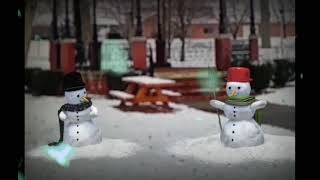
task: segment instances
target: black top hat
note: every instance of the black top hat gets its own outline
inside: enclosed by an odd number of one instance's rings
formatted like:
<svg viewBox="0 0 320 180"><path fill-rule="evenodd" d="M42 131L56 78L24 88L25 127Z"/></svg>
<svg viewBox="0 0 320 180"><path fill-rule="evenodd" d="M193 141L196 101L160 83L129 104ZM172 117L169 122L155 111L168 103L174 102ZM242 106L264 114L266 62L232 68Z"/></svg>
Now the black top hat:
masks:
<svg viewBox="0 0 320 180"><path fill-rule="evenodd" d="M66 74L64 77L63 83L63 87L64 91L74 91L79 90L85 87L85 83L83 82L81 74L77 72L73 72Z"/></svg>

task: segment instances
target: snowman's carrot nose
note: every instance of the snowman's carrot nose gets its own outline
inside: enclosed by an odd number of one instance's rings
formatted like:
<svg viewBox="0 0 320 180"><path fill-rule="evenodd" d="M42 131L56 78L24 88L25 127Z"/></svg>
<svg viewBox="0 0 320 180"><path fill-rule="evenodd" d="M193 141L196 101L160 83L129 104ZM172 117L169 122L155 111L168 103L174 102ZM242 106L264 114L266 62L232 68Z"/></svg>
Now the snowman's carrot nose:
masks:
<svg viewBox="0 0 320 180"><path fill-rule="evenodd" d="M89 102L88 97L82 97L82 101L85 102Z"/></svg>
<svg viewBox="0 0 320 180"><path fill-rule="evenodd" d="M232 96L236 96L237 95L237 91L235 90L234 90L231 95Z"/></svg>

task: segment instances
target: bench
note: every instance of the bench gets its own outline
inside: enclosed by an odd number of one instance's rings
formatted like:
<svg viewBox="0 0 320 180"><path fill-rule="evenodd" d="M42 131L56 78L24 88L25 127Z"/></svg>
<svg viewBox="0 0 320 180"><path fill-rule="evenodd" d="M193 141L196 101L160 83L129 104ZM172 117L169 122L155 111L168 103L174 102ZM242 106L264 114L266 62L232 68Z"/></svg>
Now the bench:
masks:
<svg viewBox="0 0 320 180"><path fill-rule="evenodd" d="M109 96L110 95L116 98L123 100L129 100L134 98L134 95L128 93L123 91L115 90L110 90L109 92Z"/></svg>
<svg viewBox="0 0 320 180"><path fill-rule="evenodd" d="M181 96L183 95L179 92L167 89L163 89L162 91L161 89L161 94L168 96L172 96L170 97L177 96ZM150 91L151 93L155 93L157 91L155 89L151 89Z"/></svg>
<svg viewBox="0 0 320 180"><path fill-rule="evenodd" d="M167 96L176 97L177 96L181 96L182 94L178 92L170 90L165 89L161 91L161 93Z"/></svg>

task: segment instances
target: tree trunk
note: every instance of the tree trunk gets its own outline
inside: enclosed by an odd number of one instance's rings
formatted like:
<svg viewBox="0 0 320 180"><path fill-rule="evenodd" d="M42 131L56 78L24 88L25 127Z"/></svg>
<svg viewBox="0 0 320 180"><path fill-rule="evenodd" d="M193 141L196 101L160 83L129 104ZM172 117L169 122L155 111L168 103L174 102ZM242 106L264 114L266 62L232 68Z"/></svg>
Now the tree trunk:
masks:
<svg viewBox="0 0 320 180"><path fill-rule="evenodd" d="M254 1L252 0L250 0L250 35L256 35L255 22L254 6Z"/></svg>
<svg viewBox="0 0 320 180"><path fill-rule="evenodd" d="M220 11L219 18L220 18L219 21L219 33L222 34L227 33L227 25L226 20L227 14L226 9L227 11L226 1L224 0L219 0L219 7Z"/></svg>
<svg viewBox="0 0 320 180"><path fill-rule="evenodd" d="M32 24L35 14L36 10L37 2L36 0L28 0L30 1L25 1L25 59L27 59L29 46L32 38Z"/></svg>
<svg viewBox="0 0 320 180"><path fill-rule="evenodd" d="M166 2L168 2L168 20L167 18L168 23L168 27L167 40L168 46L167 44L168 50L168 51L167 55L170 60L171 56L171 27L172 23L171 22L171 18L172 4L170 0Z"/></svg>
<svg viewBox="0 0 320 180"><path fill-rule="evenodd" d="M262 43L262 48L269 48L271 47L270 36L270 13L269 4L269 0L261 0L260 8L261 12L261 25L260 32Z"/></svg>
<svg viewBox="0 0 320 180"><path fill-rule="evenodd" d="M182 43L181 48L180 60L181 62L185 60L185 44L186 30L185 17L185 10L186 12L184 1L180 1L179 6L177 10L178 10L178 14L181 27L180 28L180 39Z"/></svg>
<svg viewBox="0 0 320 180"><path fill-rule="evenodd" d="M237 39L237 33L238 33L236 29L235 32L232 33L234 41L235 40Z"/></svg>
<svg viewBox="0 0 320 180"><path fill-rule="evenodd" d="M163 41L167 41L165 40L167 39L166 32L166 25L167 21L166 16L166 0L162 0L162 32L163 38L162 36ZM166 63L167 56L167 52L166 43L164 42L164 55L163 57L165 60Z"/></svg>
<svg viewBox="0 0 320 180"><path fill-rule="evenodd" d="M286 38L287 34L286 36L286 24L285 13L285 9L284 2L281 0L280 3L281 4L280 7L281 5L280 10L281 18L282 26L283 38Z"/></svg>
<svg viewBox="0 0 320 180"><path fill-rule="evenodd" d="M89 0L80 0L80 4L81 20L82 38L84 44L83 45L84 47L88 47L89 44L92 39L92 34L93 36L92 29L91 17L92 17L90 13L90 4ZM86 57L87 52L86 49L88 48L84 48L84 56Z"/></svg>
<svg viewBox="0 0 320 180"><path fill-rule="evenodd" d="M135 36L142 36L143 34L142 26L141 17L141 4L140 0L136 0L136 9L137 13L136 16L137 24Z"/></svg>
<svg viewBox="0 0 320 180"><path fill-rule="evenodd" d="M96 19L96 0L93 0L93 37L92 35L93 39L92 37L94 43L98 43L97 27L96 21L97 17Z"/></svg>
<svg viewBox="0 0 320 180"><path fill-rule="evenodd" d="M181 53L180 60L181 62L185 61L185 37L182 37L181 40L182 43L181 48Z"/></svg>
<svg viewBox="0 0 320 180"><path fill-rule="evenodd" d="M149 57L149 64L150 62L149 71L149 75L152 77L154 77L154 66L153 57L153 53L151 45L149 47L150 56Z"/></svg>
<svg viewBox="0 0 320 180"><path fill-rule="evenodd" d="M79 63L80 70L81 69L83 68L83 64L85 61L85 51L83 42L82 37L82 30L81 19L80 0L73 0L74 16L75 35L76 39L76 46L75 44L76 52L76 62Z"/></svg>
<svg viewBox="0 0 320 180"><path fill-rule="evenodd" d="M70 38L71 34L70 32L69 19L69 1L67 0L65 0L65 35L64 33L65 38Z"/></svg>

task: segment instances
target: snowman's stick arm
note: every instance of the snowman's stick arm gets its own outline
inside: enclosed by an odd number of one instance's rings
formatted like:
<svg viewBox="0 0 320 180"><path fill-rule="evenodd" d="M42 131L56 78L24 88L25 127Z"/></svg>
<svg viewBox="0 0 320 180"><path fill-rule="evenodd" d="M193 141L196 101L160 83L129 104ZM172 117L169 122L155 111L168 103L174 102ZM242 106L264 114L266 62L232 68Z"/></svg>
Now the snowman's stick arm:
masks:
<svg viewBox="0 0 320 180"><path fill-rule="evenodd" d="M224 110L225 105L226 104L220 101L216 100L211 100L210 103L210 105L218 109ZM218 116L219 126L221 131L223 130L222 128L220 116L218 110L216 110L216 112ZM216 99L216 95L214 90L213 93L215 99Z"/></svg>

